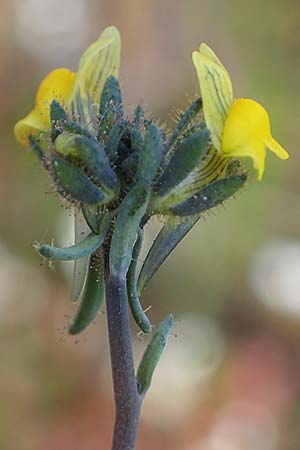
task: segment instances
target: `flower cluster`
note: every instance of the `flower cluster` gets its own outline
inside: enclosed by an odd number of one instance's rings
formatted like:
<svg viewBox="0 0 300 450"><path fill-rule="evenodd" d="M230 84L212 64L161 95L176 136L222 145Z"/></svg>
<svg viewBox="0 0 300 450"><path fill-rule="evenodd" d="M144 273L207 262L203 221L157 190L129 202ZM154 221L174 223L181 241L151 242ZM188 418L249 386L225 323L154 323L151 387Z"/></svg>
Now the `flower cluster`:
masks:
<svg viewBox="0 0 300 450"><path fill-rule="evenodd" d="M238 158L246 156L252 158L260 179L263 174L267 146L282 159L289 157L287 153L271 136L269 118L263 107L252 100L242 99L234 100L230 78L225 68L210 48L202 44L199 51L192 54L199 79L202 97L195 100L181 116L175 128L168 134L151 119L146 117L141 106L137 106L132 118L125 115L118 79L120 55L120 37L117 28L108 27L83 55L76 74L65 68L54 70L42 82L38 90L34 110L15 125L15 135L19 142L33 150L50 176L57 191L74 206L76 218L82 213L90 234L71 247L62 249L44 244L35 244L39 254L48 259L77 260L89 257L88 270L83 270L82 280L78 283L79 273L75 278L76 289L73 293L73 301L78 298L85 283L81 304L69 329L70 334L78 334L95 318L104 297L104 255L109 255L109 270L112 275L127 280L128 296L133 316L143 332L150 333L151 325L139 302L139 296L150 279L165 259L205 211L222 203L238 191L245 183L247 176ZM164 216L165 223L149 251L136 281L136 263L142 243L143 228L152 216Z"/></svg>

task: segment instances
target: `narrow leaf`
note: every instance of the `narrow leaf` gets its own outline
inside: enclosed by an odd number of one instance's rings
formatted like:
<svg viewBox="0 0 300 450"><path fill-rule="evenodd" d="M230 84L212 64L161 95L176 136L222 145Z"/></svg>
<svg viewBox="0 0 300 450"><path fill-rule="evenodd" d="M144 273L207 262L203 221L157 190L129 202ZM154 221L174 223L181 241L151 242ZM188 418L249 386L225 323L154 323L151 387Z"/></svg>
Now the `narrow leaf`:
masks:
<svg viewBox="0 0 300 450"><path fill-rule="evenodd" d="M146 257L139 276L138 283L138 291L140 295L150 280L165 260L183 238L189 232L199 219L200 215L192 218L184 218L178 219L174 217L168 217L167 221L158 234L151 247Z"/></svg>
<svg viewBox="0 0 300 450"><path fill-rule="evenodd" d="M144 396L149 388L151 384L153 374L156 368L164 350L171 330L174 322L173 315L168 315L161 323L158 327L155 333L142 358L140 365L138 369L137 376L139 391L140 395Z"/></svg>
<svg viewBox="0 0 300 450"><path fill-rule="evenodd" d="M194 195L188 199L174 206L170 207L170 211L177 216L188 216L202 213L205 211L218 205L236 193L244 184L247 178L246 174L242 174L220 179L209 184Z"/></svg>
<svg viewBox="0 0 300 450"><path fill-rule="evenodd" d="M124 199L119 208L111 243L110 256L110 270L113 275L121 277L125 277L131 262L132 254L133 249L140 223L147 209L150 195L150 191L141 183L138 183L132 188Z"/></svg>
<svg viewBox="0 0 300 450"><path fill-rule="evenodd" d="M105 290L103 256L101 251L98 251L91 255L91 256L82 299L75 316L71 324L68 329L68 333L72 335L78 334L94 321L103 302Z"/></svg>
<svg viewBox="0 0 300 450"><path fill-rule="evenodd" d="M41 256L51 260L62 260L67 261L79 259L89 255L98 249L102 244L108 230L109 225L106 221L102 226L98 235L91 233L81 241L78 243L69 247L61 248L38 243L34 244L35 249Z"/></svg>
<svg viewBox="0 0 300 450"><path fill-rule="evenodd" d="M151 323L148 318L142 307L137 290L136 268L142 245L143 235L143 231L139 228L138 235L133 250L132 256L132 260L128 271L127 278L127 283L128 299L131 311L134 319L137 324L141 330L145 333L151 333L152 328Z"/></svg>
<svg viewBox="0 0 300 450"><path fill-rule="evenodd" d="M89 256L82 258L74 261L73 274L73 278L71 296L71 301L75 303L78 299L82 291L86 277L87 272L87 268L89 260ZM74 243L77 244L91 232L86 222L82 213L82 210L79 210L74 213Z"/></svg>

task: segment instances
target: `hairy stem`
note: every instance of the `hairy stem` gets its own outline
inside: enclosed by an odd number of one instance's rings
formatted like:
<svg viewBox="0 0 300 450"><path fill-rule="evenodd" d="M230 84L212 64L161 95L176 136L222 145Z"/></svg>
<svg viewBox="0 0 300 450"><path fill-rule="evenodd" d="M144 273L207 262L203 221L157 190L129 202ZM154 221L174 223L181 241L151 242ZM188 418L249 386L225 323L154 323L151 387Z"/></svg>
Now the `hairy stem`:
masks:
<svg viewBox="0 0 300 450"><path fill-rule="evenodd" d="M108 257L106 255L105 268L106 290L107 316L110 350L112 371L115 406L115 420L112 445L112 450L134 450L142 400L139 394L135 372L132 348L127 296L126 281L109 274Z"/></svg>

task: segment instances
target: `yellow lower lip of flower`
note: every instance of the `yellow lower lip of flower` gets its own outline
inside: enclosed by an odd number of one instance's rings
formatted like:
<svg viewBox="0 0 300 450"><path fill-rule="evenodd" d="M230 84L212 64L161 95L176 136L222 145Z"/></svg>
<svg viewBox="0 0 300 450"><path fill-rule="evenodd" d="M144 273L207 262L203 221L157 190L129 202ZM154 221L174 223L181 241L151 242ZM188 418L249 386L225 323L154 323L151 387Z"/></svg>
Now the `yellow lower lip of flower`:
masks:
<svg viewBox="0 0 300 450"><path fill-rule="evenodd" d="M233 103L228 112L225 121L223 132L221 149L227 157L248 157L252 158L255 168L258 172L258 178L261 179L263 175L265 167L266 149L268 148L276 154L280 159L287 159L289 156L285 149L272 137L271 133L269 115L262 105L251 99L236 99Z"/></svg>
<svg viewBox="0 0 300 450"><path fill-rule="evenodd" d="M96 41L89 46L81 57L77 74L65 68L56 69L51 72L45 77L40 86L37 93L34 109L24 118L15 125L14 132L18 142L23 146L29 145L28 138L30 134L37 136L42 133L50 130L50 104L55 99L66 109L70 112L81 117L79 118L90 124L91 120L90 111L91 104L99 104L101 93L104 85L107 79L110 75L118 76L119 69L121 41L119 31L112 26L105 29Z"/></svg>
<svg viewBox="0 0 300 450"><path fill-rule="evenodd" d="M66 104L74 85L75 77L75 73L65 68L60 68L52 71L43 79L36 94L35 107L27 116L16 123L14 130L15 135L18 141L22 146L26 146L28 143L28 138L30 134L37 135L44 131L49 130L50 126L50 118L49 111L51 102L55 99L59 101L62 105Z"/></svg>

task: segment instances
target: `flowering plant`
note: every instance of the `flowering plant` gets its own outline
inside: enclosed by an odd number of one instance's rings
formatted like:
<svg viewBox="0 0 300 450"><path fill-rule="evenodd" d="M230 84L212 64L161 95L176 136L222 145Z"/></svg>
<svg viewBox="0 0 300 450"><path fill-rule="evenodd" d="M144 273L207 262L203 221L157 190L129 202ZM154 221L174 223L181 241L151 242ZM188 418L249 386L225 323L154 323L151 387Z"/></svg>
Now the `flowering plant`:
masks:
<svg viewBox="0 0 300 450"><path fill-rule="evenodd" d="M54 70L42 81L37 93L34 109L15 125L15 135L20 144L32 149L49 175L57 191L74 209L76 238L75 244L67 248L60 248L37 242L34 247L42 257L51 260L75 260L72 301L81 300L76 314L68 328L68 332L73 335L80 333L95 319L105 296L116 408L116 416L112 450L130 450L134 448L141 404L151 383L152 376L166 343L173 324L173 317L169 314L155 330L140 302L140 297L148 282L170 253L205 212L232 197L246 182L247 174L238 158L252 157L259 179L263 176L267 147L284 160L289 154L272 138L268 115L262 106L250 99L233 99L231 80L225 68L210 48L202 43L199 51L192 54L199 79L202 96L193 101L182 115L172 132L166 133L153 119L146 117L141 106L137 106L132 117L125 116L118 78L121 42L118 30L109 26L83 54L76 74L65 68ZM144 334L154 334L136 373L133 360L128 308L128 303L135 322ZM164 225L147 254L138 274L137 261L141 250L144 228L152 216L164 217ZM88 233L79 241L79 223L82 216Z"/></svg>

